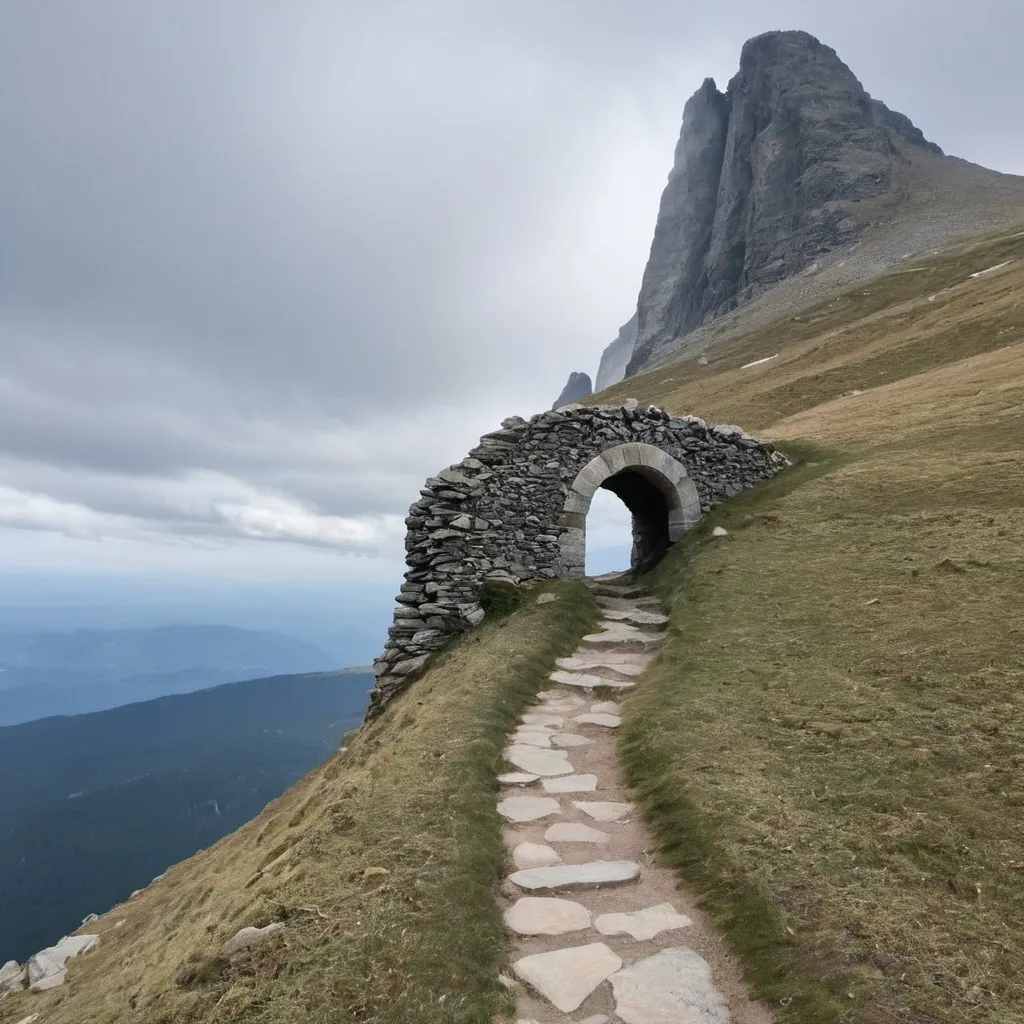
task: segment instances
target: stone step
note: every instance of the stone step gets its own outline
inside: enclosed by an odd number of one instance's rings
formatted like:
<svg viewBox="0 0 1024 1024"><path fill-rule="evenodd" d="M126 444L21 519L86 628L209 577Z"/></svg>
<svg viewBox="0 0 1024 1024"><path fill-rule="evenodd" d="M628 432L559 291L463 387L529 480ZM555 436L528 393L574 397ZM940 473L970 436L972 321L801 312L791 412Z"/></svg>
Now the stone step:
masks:
<svg viewBox="0 0 1024 1024"><path fill-rule="evenodd" d="M520 888L535 891L587 888L621 884L633 881L640 876L640 866L634 861L594 861L581 864L561 864L518 871L509 876L511 882Z"/></svg>
<svg viewBox="0 0 1024 1024"><path fill-rule="evenodd" d="M571 733L561 733L552 737L551 740L553 747L565 749L589 745L592 741L585 737Z"/></svg>
<svg viewBox="0 0 1024 1024"><path fill-rule="evenodd" d="M725 997L714 986L710 966L693 950L685 947L665 949L618 971L610 976L618 1017L627 1024L669 1024L685 1020L697 1024L729 1024L731 1017Z"/></svg>
<svg viewBox="0 0 1024 1024"><path fill-rule="evenodd" d="M579 672L627 681L642 674L651 660L649 655L633 652L586 650L582 649L570 656L556 659L556 666L562 670Z"/></svg>
<svg viewBox="0 0 1024 1024"><path fill-rule="evenodd" d="M530 842L521 842L512 850L512 860L515 867L520 870L549 866L561 863L562 859L558 852L549 846Z"/></svg>
<svg viewBox="0 0 1024 1024"><path fill-rule="evenodd" d="M665 931L689 928L693 922L688 916L679 914L671 904L664 903L633 912L601 914L594 920L594 927L605 936L628 935L639 941L648 941Z"/></svg>
<svg viewBox="0 0 1024 1024"><path fill-rule="evenodd" d="M560 822L550 825L544 835L545 841L549 843L557 842L576 843L591 843L604 844L610 840L609 834L581 823L575 822Z"/></svg>
<svg viewBox="0 0 1024 1024"><path fill-rule="evenodd" d="M619 626L599 633L589 634L582 639L581 648L594 651L645 652L651 651L663 642L663 638L657 635L642 632L630 626Z"/></svg>
<svg viewBox="0 0 1024 1024"><path fill-rule="evenodd" d="M622 959L603 943L591 944L536 954L522 958L513 964L514 973L565 1014L577 1009L593 991L621 967Z"/></svg>
<svg viewBox="0 0 1024 1024"><path fill-rule="evenodd" d="M653 631L665 630L670 620L668 616L658 612L636 609L632 610L606 610L602 617L604 622L620 622L636 627Z"/></svg>
<svg viewBox="0 0 1024 1024"><path fill-rule="evenodd" d="M604 822L619 821L632 811L632 804L625 802L591 801L572 801L575 807L594 820Z"/></svg>
<svg viewBox="0 0 1024 1024"><path fill-rule="evenodd" d="M563 670L559 670L550 674L549 679L559 684L592 690L600 686L605 686L620 689L631 689L635 684L630 681L605 675L571 672Z"/></svg>
<svg viewBox="0 0 1024 1024"><path fill-rule="evenodd" d="M597 787L598 777L593 774L573 774L543 780L542 784L544 792L551 793L570 793L593 792Z"/></svg>
<svg viewBox="0 0 1024 1024"><path fill-rule="evenodd" d="M615 585L606 583L593 583L590 588L593 594L598 597L602 597L626 599L636 599L648 596L648 590L636 584Z"/></svg>
<svg viewBox="0 0 1024 1024"><path fill-rule="evenodd" d="M518 744L543 748L550 748L552 745L552 733L520 729L512 734L511 741L514 744Z"/></svg>
<svg viewBox="0 0 1024 1024"><path fill-rule="evenodd" d="M525 725L545 727L560 728L564 721L564 716L556 714L539 712L531 712L523 715L520 720L520 725Z"/></svg>
<svg viewBox="0 0 1024 1024"><path fill-rule="evenodd" d="M621 718L617 715L606 713L589 713L577 716L576 722L582 724L591 724L601 726L608 728L617 728L621 726Z"/></svg>
<svg viewBox="0 0 1024 1024"><path fill-rule="evenodd" d="M555 936L591 927L592 918L590 911L577 902L557 898L523 896L505 912L504 919L509 929L521 935L548 935Z"/></svg>
<svg viewBox="0 0 1024 1024"><path fill-rule="evenodd" d="M517 823L529 822L560 813L561 809L558 801L550 797L530 796L529 795L507 797L498 803L497 808L500 815L509 821Z"/></svg>
<svg viewBox="0 0 1024 1024"><path fill-rule="evenodd" d="M507 761L522 772L549 777L571 774L574 770L568 759L568 755L561 749L545 749L519 744L513 744L505 749L503 755Z"/></svg>
<svg viewBox="0 0 1024 1024"><path fill-rule="evenodd" d="M511 772L498 775L498 780L501 785L510 786L523 786L530 785L539 781L539 776L531 773L521 772Z"/></svg>
<svg viewBox="0 0 1024 1024"><path fill-rule="evenodd" d="M660 612L663 604L654 596L630 599L598 596L596 600L599 606L606 609L626 610L637 609L656 611Z"/></svg>

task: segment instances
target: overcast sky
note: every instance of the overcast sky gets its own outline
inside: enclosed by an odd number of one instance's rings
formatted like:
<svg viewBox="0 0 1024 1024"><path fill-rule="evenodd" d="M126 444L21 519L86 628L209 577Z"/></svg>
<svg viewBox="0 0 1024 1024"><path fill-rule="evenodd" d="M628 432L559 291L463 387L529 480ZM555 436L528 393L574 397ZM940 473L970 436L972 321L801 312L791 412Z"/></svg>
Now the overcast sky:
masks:
<svg viewBox="0 0 1024 1024"><path fill-rule="evenodd" d="M571 369L595 370L601 348L631 314L686 99L709 74L725 86L747 37L772 28L805 28L835 47L872 94L911 117L944 150L1005 171L1024 172L1022 14L1019 0L700 2L661 0L3 0L0 20L0 570L76 569L359 579L399 576L404 513L425 476L462 457L478 436L512 413L528 415L550 405Z"/></svg>

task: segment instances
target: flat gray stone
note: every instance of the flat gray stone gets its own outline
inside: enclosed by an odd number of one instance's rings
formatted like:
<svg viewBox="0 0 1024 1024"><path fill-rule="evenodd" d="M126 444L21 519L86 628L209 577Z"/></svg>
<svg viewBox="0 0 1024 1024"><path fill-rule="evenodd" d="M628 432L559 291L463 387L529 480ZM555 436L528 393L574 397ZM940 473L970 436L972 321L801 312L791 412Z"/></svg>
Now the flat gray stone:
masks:
<svg viewBox="0 0 1024 1024"><path fill-rule="evenodd" d="M550 691L550 695L543 698L543 706L552 713L564 715L573 713L579 710L586 703L583 699L574 695L567 695L554 691Z"/></svg>
<svg viewBox="0 0 1024 1024"><path fill-rule="evenodd" d="M511 822L524 822L536 820L560 812L560 807L557 800L549 797L531 796L515 796L505 798L498 803L498 813Z"/></svg>
<svg viewBox="0 0 1024 1024"><path fill-rule="evenodd" d="M631 861L595 861L582 864L565 864L519 871L509 876L511 881L521 888L532 890L558 889L618 884L634 880L640 873L639 865Z"/></svg>
<svg viewBox="0 0 1024 1024"><path fill-rule="evenodd" d="M606 701L602 702L598 702L592 705L589 710L591 714L604 714L619 715L621 710L620 705L613 701Z"/></svg>
<svg viewBox="0 0 1024 1024"><path fill-rule="evenodd" d="M593 724L603 726L609 728L618 728L621 724L621 719L618 715L602 713L587 713L576 717L575 722L583 724Z"/></svg>
<svg viewBox="0 0 1024 1024"><path fill-rule="evenodd" d="M633 806L629 803L615 802L598 802L574 801L573 805L594 820L606 822L619 820L631 812Z"/></svg>
<svg viewBox="0 0 1024 1024"><path fill-rule="evenodd" d="M524 870L532 868L549 866L561 863L562 858L551 846L529 842L524 842L517 845L512 852L513 863L517 869Z"/></svg>
<svg viewBox="0 0 1024 1024"><path fill-rule="evenodd" d="M560 822L550 826L545 833L544 838L547 843L556 842L594 843L602 844L609 841L610 836L606 833L581 823L571 822Z"/></svg>
<svg viewBox="0 0 1024 1024"><path fill-rule="evenodd" d="M551 742L553 747L562 748L570 748L588 745L593 741L585 737L575 734L562 733L551 736Z"/></svg>
<svg viewBox="0 0 1024 1024"><path fill-rule="evenodd" d="M677 912L671 904L664 903L638 911L627 913L615 913L600 915L595 922L595 926L601 934L610 936L614 935L627 934L638 940L649 940L664 931L686 928L693 924L690 918Z"/></svg>
<svg viewBox="0 0 1024 1024"><path fill-rule="evenodd" d="M519 722L523 725L546 726L560 729L563 724L564 720L562 716L554 714L538 712L530 712L522 716Z"/></svg>
<svg viewBox="0 0 1024 1024"><path fill-rule="evenodd" d="M559 598L557 594L547 592L540 595L536 598L536 604L541 605L547 604L555 601Z"/></svg>
<svg viewBox="0 0 1024 1024"><path fill-rule="evenodd" d="M518 729L511 737L512 743L543 748L550 748L552 744L552 734L544 731L529 729Z"/></svg>
<svg viewBox="0 0 1024 1024"><path fill-rule="evenodd" d="M31 990L42 991L62 985L66 979L66 967L67 961L92 949L100 943L100 936L93 934L66 936L54 945L43 950L29 958L26 965L26 976Z"/></svg>
<svg viewBox="0 0 1024 1024"><path fill-rule="evenodd" d="M549 677L552 681L565 685L588 689L593 689L599 686L627 689L635 685L625 680L620 680L598 675L559 670L552 673Z"/></svg>
<svg viewBox="0 0 1024 1024"><path fill-rule="evenodd" d="M591 912L577 902L549 897L521 897L504 915L506 924L512 931L522 935L559 935L588 928L591 924Z"/></svg>
<svg viewBox="0 0 1024 1024"><path fill-rule="evenodd" d="M729 1024L730 1016L725 999L713 984L709 965L693 950L685 948L669 948L625 968L610 977L616 1003L616 1014L626 1024L680 1024L683 1020L689 1024Z"/></svg>
<svg viewBox="0 0 1024 1024"><path fill-rule="evenodd" d="M498 776L499 783L503 785L509 785L522 786L529 785L538 781L539 776L530 773L522 772L508 772Z"/></svg>
<svg viewBox="0 0 1024 1024"><path fill-rule="evenodd" d="M669 621L669 617L663 614L643 609L633 608L635 609L606 609L603 614L604 620L609 621L620 622L637 627L665 627Z"/></svg>
<svg viewBox="0 0 1024 1024"><path fill-rule="evenodd" d="M593 792L596 788L598 780L596 775L590 774L574 774L548 779L544 779L542 784L545 791L551 793Z"/></svg>
<svg viewBox="0 0 1024 1024"><path fill-rule="evenodd" d="M636 652L596 651L583 649L576 652L572 656L556 659L556 666L571 671L590 671L600 668L610 669L626 675L640 675L652 659L650 655Z"/></svg>
<svg viewBox="0 0 1024 1024"><path fill-rule="evenodd" d="M35 982L30 985L30 990L38 992L47 990L61 986L65 983L67 976L66 968L61 968L58 972L46 976Z"/></svg>
<svg viewBox="0 0 1024 1024"><path fill-rule="evenodd" d="M621 967L622 960L602 942L527 956L517 961L513 966L514 972L562 1012L568 1013L576 1010L599 985Z"/></svg>
<svg viewBox="0 0 1024 1024"><path fill-rule="evenodd" d="M582 643L593 649L616 649L626 651L644 651L661 644L662 637L643 632L633 627L622 625L601 632L584 636Z"/></svg>
<svg viewBox="0 0 1024 1024"><path fill-rule="evenodd" d="M521 771L540 776L555 776L573 773L573 768L568 759L568 755L562 750L547 750L522 744L515 744L505 749L504 758Z"/></svg>

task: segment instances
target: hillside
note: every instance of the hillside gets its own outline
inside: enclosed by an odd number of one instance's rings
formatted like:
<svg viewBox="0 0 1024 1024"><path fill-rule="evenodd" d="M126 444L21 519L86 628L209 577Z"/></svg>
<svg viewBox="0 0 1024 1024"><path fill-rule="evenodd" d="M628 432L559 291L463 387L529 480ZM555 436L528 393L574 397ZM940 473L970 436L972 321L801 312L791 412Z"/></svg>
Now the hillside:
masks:
<svg viewBox="0 0 1024 1024"><path fill-rule="evenodd" d="M1024 735L1024 612L1018 597L1024 587L1024 232L1014 231L959 246L722 345L705 367L690 359L633 379L598 400L641 399L772 435L800 464L776 480L722 507L669 555L648 581L673 613L665 649L625 709L621 755L669 859L743 957L749 981L781 1022L1012 1024L1024 1002L1020 870L1024 860L1020 781ZM557 654L570 650L594 613L578 588L556 584L562 603L527 606L468 635L355 741L247 825L91 926L103 936L100 948L75 962L65 989L0 1001L4 1024L39 1010L42 1021L291 1021L297 1005L310 1020L474 1022L489 1020L504 998L494 979L508 947L491 899L502 861L493 781L503 737ZM256 952L218 959L217 948L238 926L285 921L283 936ZM729 536L712 538L711 524L723 523Z"/></svg>
<svg viewBox="0 0 1024 1024"><path fill-rule="evenodd" d="M341 734L360 723L372 677L366 672L350 671L249 680L84 715L44 719L0 729L0 778L18 782L0 787L0 958L22 960L77 926L86 914L104 911L177 861L239 827L338 747Z"/></svg>
<svg viewBox="0 0 1024 1024"><path fill-rule="evenodd" d="M580 585L554 584L546 588L560 596L557 615L532 602L507 619L496 616L447 652L404 698L362 731L347 751L336 753L243 828L167 872L162 879L87 927L102 937L98 948L72 963L68 985L43 993L22 993L0 1000L0 1021L8 1024L36 1011L47 1024L226 1021L293 1022L297 1013L309 1021L438 1021L479 1024L508 1002L497 975L508 945L492 891L503 864L501 829L494 807L495 775L505 736L559 654L568 654L597 618L593 598ZM222 943L244 925L276 922L285 922L285 931L272 943L230 958L217 955Z"/></svg>

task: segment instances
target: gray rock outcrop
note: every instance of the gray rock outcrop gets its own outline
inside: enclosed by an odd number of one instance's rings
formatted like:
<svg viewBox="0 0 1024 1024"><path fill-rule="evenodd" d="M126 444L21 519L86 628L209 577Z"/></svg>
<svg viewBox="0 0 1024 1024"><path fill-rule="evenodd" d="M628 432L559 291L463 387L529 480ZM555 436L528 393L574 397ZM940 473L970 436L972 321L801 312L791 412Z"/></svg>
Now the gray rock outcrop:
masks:
<svg viewBox="0 0 1024 1024"><path fill-rule="evenodd" d="M23 966L14 961L9 961L0 968L0 999L8 992L16 992L28 988L38 992L63 985L66 979L67 961L94 948L99 944L100 936L95 934L65 936L58 943L35 954Z"/></svg>
<svg viewBox="0 0 1024 1024"><path fill-rule="evenodd" d="M723 94L709 78L686 104L673 167L661 201L653 243L638 298L637 338L626 372L631 375L643 370L688 332L811 266L820 255L854 242L865 226L867 202L894 191L907 146L942 156L909 119L871 98L836 52L803 31L770 32L745 43L738 71Z"/></svg>
<svg viewBox="0 0 1024 1024"><path fill-rule="evenodd" d="M623 379L635 345L637 328L637 317L635 313L619 330L617 337L603 351L594 386L594 391L600 391Z"/></svg>
<svg viewBox="0 0 1024 1024"><path fill-rule="evenodd" d="M569 377L560 395L551 408L556 409L579 402L593 394L593 387L591 379L588 374L580 372L571 372Z"/></svg>

